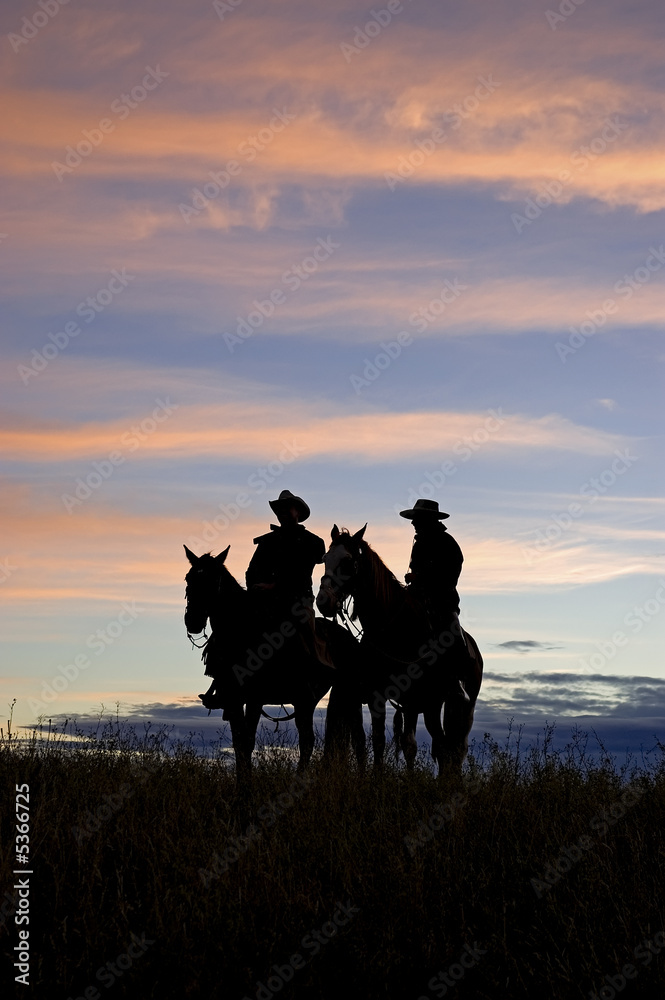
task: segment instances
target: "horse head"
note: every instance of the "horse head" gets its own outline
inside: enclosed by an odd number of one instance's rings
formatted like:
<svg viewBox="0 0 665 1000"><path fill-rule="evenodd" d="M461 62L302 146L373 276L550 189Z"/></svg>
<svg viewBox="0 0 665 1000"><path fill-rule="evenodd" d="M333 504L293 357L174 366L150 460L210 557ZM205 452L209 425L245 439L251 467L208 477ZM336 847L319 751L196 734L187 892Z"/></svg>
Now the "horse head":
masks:
<svg viewBox="0 0 665 1000"><path fill-rule="evenodd" d="M223 569L228 574L224 564L231 545L215 557L208 553L198 557L185 545L185 551L191 567L185 577L186 587L185 597L186 605L184 620L188 635L195 635L204 631L206 623L218 602Z"/></svg>
<svg viewBox="0 0 665 1000"><path fill-rule="evenodd" d="M340 531L335 523L331 532L331 542L325 557L325 572L322 578L316 601L318 609L324 617L334 617L340 610L344 601L353 591L354 584L358 573L362 542L367 524L352 535L347 530Z"/></svg>

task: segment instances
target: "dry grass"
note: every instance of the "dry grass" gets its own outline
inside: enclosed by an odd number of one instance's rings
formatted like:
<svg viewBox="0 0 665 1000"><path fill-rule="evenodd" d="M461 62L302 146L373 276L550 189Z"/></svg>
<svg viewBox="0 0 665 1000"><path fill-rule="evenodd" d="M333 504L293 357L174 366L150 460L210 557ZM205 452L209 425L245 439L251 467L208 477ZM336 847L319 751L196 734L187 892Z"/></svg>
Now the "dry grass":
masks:
<svg viewBox="0 0 665 1000"><path fill-rule="evenodd" d="M18 996L83 997L88 986L112 996L225 998L337 997L352 993L373 997L585 998L631 962L639 974L625 989L630 998L660 996L665 964L659 955L646 965L632 956L635 948L664 928L665 755L653 763L627 764L617 773L610 758L590 761L583 737L563 753L555 753L548 733L540 749L523 751L514 739L503 749L486 737L469 758L462 784L434 778L422 752L413 774L387 764L382 774L359 773L352 763L315 760L304 781L297 781L291 755L278 747L259 756L250 788L238 791L228 754L203 759L194 740L171 744L165 731L138 735L117 724L99 732L92 744L72 748L38 734L22 746L13 738L0 741L3 874L14 869L14 785L30 784L32 882L31 913L31 989L17 988ZM97 971L127 951L133 935L150 942L120 977L97 978ZM475 945L483 954L445 993L439 976ZM304 963L282 988L259 989L298 953ZM11 916L0 929L0 946L7 957L18 939ZM340 903L354 908L335 934L330 923ZM313 930L324 935L317 950Z"/></svg>

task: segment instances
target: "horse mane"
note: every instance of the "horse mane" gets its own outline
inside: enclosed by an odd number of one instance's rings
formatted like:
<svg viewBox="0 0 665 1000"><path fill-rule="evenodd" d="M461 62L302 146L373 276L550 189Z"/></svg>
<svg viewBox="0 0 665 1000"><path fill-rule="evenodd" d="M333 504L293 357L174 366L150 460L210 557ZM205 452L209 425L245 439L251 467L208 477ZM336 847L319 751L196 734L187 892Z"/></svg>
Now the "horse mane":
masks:
<svg viewBox="0 0 665 1000"><path fill-rule="evenodd" d="M369 579L373 597L381 607L387 607L390 601L395 595L396 590L403 592L405 588L386 565L370 544L363 539L360 543L363 555L367 562L366 572ZM358 616L357 603L354 599L354 607L350 618L355 621ZM344 527L340 532L340 536L350 538L352 534Z"/></svg>
<svg viewBox="0 0 665 1000"><path fill-rule="evenodd" d="M222 572L227 576L227 581L237 593L241 593L245 594L246 590L242 586L231 573L228 569L225 564L222 564ZM215 559L211 552L203 554L199 557L201 561L205 561L205 567L207 568Z"/></svg>

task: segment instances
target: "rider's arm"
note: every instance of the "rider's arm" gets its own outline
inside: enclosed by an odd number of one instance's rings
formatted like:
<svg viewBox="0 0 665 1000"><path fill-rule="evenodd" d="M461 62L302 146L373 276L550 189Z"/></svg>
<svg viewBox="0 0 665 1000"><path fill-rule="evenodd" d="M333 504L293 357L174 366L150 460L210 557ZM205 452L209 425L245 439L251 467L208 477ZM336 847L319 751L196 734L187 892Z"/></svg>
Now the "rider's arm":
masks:
<svg viewBox="0 0 665 1000"><path fill-rule="evenodd" d="M247 588L255 586L268 585L274 586L274 571L267 553L265 544L260 541L250 561L245 575Z"/></svg>

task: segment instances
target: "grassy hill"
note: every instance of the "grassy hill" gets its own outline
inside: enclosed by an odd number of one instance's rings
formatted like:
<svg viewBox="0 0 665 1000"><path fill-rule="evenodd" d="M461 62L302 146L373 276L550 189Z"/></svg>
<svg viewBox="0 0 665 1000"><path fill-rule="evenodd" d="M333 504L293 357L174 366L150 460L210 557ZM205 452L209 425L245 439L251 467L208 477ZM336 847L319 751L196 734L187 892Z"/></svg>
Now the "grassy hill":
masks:
<svg viewBox="0 0 665 1000"><path fill-rule="evenodd" d="M30 990L17 983L16 995L35 997L138 997L252 998L389 997L557 998L599 996L658 997L665 982L665 747L656 763L627 762L618 772L610 759L590 761L582 738L562 753L553 751L547 733L540 747L523 751L515 739L502 749L487 736L469 757L462 781L435 779L423 751L412 774L388 761L380 774L358 772L353 762L316 760L306 775L296 776L291 753L277 746L259 753L251 787L239 790L228 753L204 760L191 740L170 745L166 731L137 735L119 725L75 746L36 734L26 744L6 736L0 744L3 874L0 947L8 964L19 935L11 911L15 843L15 784L30 785Z"/></svg>

